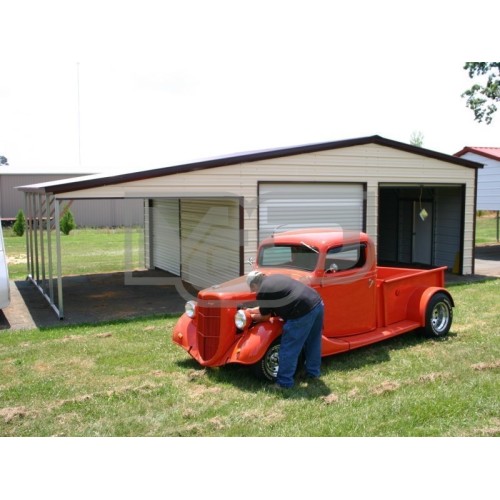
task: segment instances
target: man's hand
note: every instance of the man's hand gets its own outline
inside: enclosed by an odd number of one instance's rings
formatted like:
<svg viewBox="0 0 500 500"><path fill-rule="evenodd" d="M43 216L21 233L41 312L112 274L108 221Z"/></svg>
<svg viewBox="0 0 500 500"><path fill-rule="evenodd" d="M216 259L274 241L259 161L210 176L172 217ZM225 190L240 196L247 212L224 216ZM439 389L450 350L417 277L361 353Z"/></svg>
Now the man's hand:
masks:
<svg viewBox="0 0 500 500"><path fill-rule="evenodd" d="M253 321L256 322L262 322L267 321L271 318L271 314L266 315L262 315L260 312L260 308L259 307L255 307L253 308L249 308L247 309L249 312Z"/></svg>

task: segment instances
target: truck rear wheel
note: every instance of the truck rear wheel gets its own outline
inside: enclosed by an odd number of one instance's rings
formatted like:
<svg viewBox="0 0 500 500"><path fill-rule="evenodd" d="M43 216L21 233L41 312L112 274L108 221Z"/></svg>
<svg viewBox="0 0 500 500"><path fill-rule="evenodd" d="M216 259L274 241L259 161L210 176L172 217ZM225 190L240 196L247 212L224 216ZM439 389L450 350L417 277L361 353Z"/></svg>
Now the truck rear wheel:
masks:
<svg viewBox="0 0 500 500"><path fill-rule="evenodd" d="M252 367L254 373L258 378L267 380L271 381L275 381L277 376L279 364L280 337L272 343L268 349L263 357L256 363Z"/></svg>
<svg viewBox="0 0 500 500"><path fill-rule="evenodd" d="M445 293L437 292L430 300L427 306L426 313L425 329L424 330L427 337L442 337L447 335L451 327L453 316L452 304L449 297Z"/></svg>

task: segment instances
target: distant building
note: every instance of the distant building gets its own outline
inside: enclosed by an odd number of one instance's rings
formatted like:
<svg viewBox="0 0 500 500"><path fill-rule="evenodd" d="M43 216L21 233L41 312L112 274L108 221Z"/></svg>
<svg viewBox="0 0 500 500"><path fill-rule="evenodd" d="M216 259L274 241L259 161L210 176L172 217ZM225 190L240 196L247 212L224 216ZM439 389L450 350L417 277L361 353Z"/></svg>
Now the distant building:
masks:
<svg viewBox="0 0 500 500"><path fill-rule="evenodd" d="M82 200L71 200L70 208L78 226L95 227L113 227L127 225L143 225L144 218L142 201L135 199L124 200L108 199L93 200L86 199ZM14 188L21 185L67 180L89 174L85 173L46 173L42 174L33 172L17 173L11 168L2 167L0 171L0 216L4 224L12 221L20 209L25 210L25 200L24 193Z"/></svg>
<svg viewBox="0 0 500 500"><path fill-rule="evenodd" d="M478 169L477 192L477 210L491 210L500 211L500 147L466 147L453 155L457 157L470 160L484 164L484 169Z"/></svg>

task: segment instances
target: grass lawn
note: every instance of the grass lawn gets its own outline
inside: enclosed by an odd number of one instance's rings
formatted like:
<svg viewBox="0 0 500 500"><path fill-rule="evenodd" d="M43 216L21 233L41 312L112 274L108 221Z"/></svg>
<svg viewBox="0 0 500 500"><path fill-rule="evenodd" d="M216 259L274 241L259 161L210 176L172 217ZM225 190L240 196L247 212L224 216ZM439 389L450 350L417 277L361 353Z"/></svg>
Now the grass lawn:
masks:
<svg viewBox="0 0 500 500"><path fill-rule="evenodd" d="M246 367L236 366L204 370L169 339L177 317L152 317L120 322L24 331L0 331L0 436L427 436L500 436L500 316L498 312L500 279L479 283L449 286L456 303L454 322L450 335L441 341L424 339L417 333L411 333L376 345L324 359L322 381L311 386L301 381L294 389L282 394L271 391L268 384L256 380ZM124 248L132 248L132 266L141 266L141 231L79 229L62 238L65 266L73 274L121 270L125 268ZM23 262L25 239L4 234L12 278L24 278L26 271ZM478 236L488 232L478 220Z"/></svg>
<svg viewBox="0 0 500 500"><path fill-rule="evenodd" d="M0 333L0 436L437 436L500 436L500 316L498 312L500 279L486 282L449 287L456 301L454 324L448 338L440 341L425 339L415 332L370 347L324 359L322 382L311 385L302 382L284 394L272 392L267 383L257 381L246 367L234 366L205 370L192 361L185 352L171 342L170 335L177 317L157 317L123 322L26 331L4 331Z"/></svg>
<svg viewBox="0 0 500 500"><path fill-rule="evenodd" d="M143 228L138 227L134 228L81 228L74 230L68 235L61 235L62 275L76 275L94 273L103 273L136 269L144 267L143 243ZM10 279L23 279L27 276L26 253L26 238L16 236L9 227L4 232L4 239L9 265L9 273ZM55 236L52 236L53 253L55 251ZM55 252L52 262L55 266Z"/></svg>
<svg viewBox="0 0 500 500"><path fill-rule="evenodd" d="M497 217L496 212L487 212L481 216L476 218L476 245L485 244L498 243L497 238Z"/></svg>

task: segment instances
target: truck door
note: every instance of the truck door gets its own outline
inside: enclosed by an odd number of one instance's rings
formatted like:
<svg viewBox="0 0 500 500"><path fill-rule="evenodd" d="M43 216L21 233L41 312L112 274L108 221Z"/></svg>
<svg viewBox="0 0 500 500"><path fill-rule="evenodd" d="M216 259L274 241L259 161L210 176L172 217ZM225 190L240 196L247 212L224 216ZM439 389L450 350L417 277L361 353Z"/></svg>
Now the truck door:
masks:
<svg viewBox="0 0 500 500"><path fill-rule="evenodd" d="M325 305L324 336L329 337L339 337L359 334L373 330L376 326L376 272L373 264L367 260L367 246L363 243L339 247L335 247L327 251L320 292Z"/></svg>

